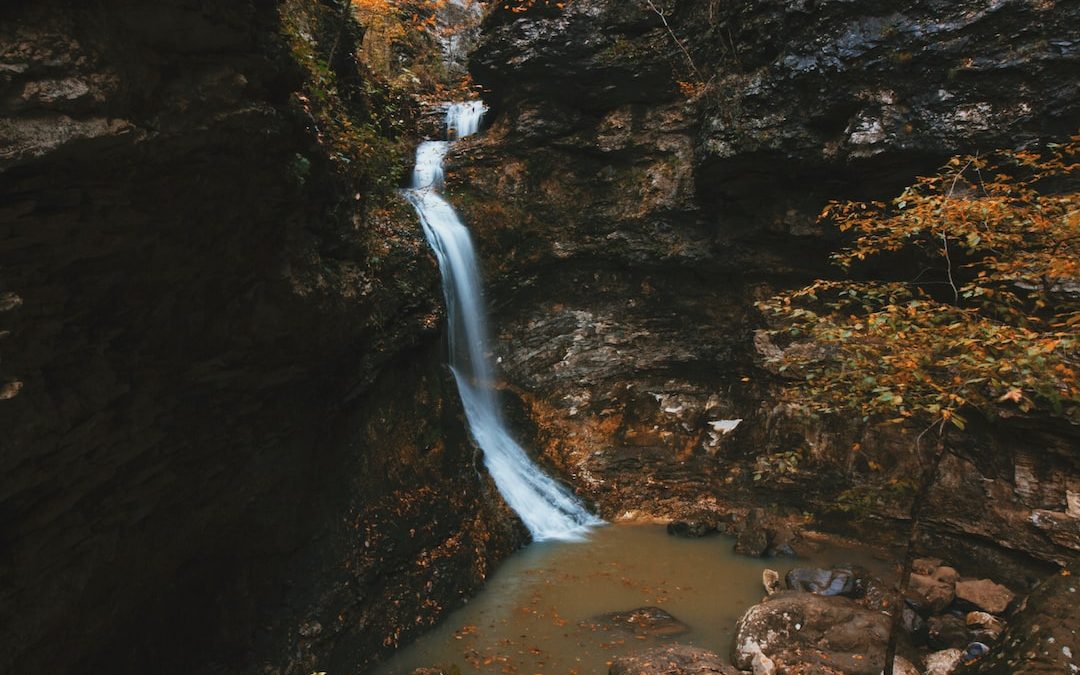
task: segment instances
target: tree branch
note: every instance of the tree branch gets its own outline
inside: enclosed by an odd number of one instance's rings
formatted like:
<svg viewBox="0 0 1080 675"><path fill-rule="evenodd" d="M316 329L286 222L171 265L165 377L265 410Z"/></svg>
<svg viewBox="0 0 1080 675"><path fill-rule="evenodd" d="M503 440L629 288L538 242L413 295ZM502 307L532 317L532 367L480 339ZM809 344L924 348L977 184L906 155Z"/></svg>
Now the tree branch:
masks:
<svg viewBox="0 0 1080 675"><path fill-rule="evenodd" d="M705 82L691 55L683 43L674 32L669 23L664 13L654 4L653 0L645 0L650 9L660 18L665 28L672 38L683 54L691 70L695 76L700 82Z"/></svg>

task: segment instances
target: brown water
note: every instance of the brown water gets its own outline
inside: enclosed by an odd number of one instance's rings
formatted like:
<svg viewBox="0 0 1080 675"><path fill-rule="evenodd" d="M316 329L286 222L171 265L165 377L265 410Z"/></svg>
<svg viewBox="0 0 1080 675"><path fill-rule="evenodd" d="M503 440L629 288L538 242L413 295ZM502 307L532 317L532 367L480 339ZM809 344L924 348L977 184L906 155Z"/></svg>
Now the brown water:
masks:
<svg viewBox="0 0 1080 675"><path fill-rule="evenodd" d="M700 539L685 539L669 536L661 525L608 525L592 532L588 541L576 543L548 542L530 545L507 560L488 581L481 593L427 634L373 671L377 675L406 675L417 667L456 666L463 675L482 673L512 673L555 675L605 675L611 658L669 641L700 646L728 657L737 618L763 597L762 570L770 567L783 575L794 566L826 566L849 561L879 570L882 566L863 552L838 548L825 549L811 559L760 560L734 555L730 538L717 536ZM690 626L690 632L668 639L630 633L598 621L596 616L645 606L658 606Z"/></svg>

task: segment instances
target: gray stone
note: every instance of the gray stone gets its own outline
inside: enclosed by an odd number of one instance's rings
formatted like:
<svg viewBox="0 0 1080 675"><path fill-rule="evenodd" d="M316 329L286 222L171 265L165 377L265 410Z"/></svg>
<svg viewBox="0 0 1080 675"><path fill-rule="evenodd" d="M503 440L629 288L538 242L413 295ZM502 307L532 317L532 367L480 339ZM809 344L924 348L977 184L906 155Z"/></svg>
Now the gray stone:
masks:
<svg viewBox="0 0 1080 675"><path fill-rule="evenodd" d="M803 568L795 568L789 571L785 578L788 589L808 592L826 596L840 595L848 597L854 597L859 594L858 576L851 568L835 567L831 569Z"/></svg>
<svg viewBox="0 0 1080 675"><path fill-rule="evenodd" d="M903 610L902 621L902 627L908 635L913 644L920 645L926 643L928 638L928 630L926 621L912 608L905 603Z"/></svg>

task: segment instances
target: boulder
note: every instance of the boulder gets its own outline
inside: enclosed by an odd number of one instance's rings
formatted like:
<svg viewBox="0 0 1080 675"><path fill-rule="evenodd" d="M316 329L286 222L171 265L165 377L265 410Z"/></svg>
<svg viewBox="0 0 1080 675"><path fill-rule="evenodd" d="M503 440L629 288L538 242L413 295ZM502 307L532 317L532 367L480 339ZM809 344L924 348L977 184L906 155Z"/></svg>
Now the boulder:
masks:
<svg viewBox="0 0 1080 675"><path fill-rule="evenodd" d="M789 571L785 578L786 584L790 590L803 591L826 596L839 595L849 597L855 597L861 594L861 586L857 568L838 566L830 569L810 568L795 568Z"/></svg>
<svg viewBox="0 0 1080 675"><path fill-rule="evenodd" d="M730 665L724 664L720 656L710 651L685 645L668 645L654 648L638 654L619 657L614 660L609 670L609 675L738 675L738 671Z"/></svg>
<svg viewBox="0 0 1080 675"><path fill-rule="evenodd" d="M630 610L602 615L594 619L597 623L615 628L629 631L637 635L665 638L678 636L689 632L690 627L666 611L658 607L649 606Z"/></svg>
<svg viewBox="0 0 1080 675"><path fill-rule="evenodd" d="M905 593L905 599L918 611L925 616L941 612L952 603L955 597L954 583L947 580L938 579L933 576L913 573L910 577L909 585Z"/></svg>
<svg viewBox="0 0 1080 675"><path fill-rule="evenodd" d="M958 581L955 586L956 597L965 603L975 607L980 610L993 614L1003 614L1015 597L1014 593L1004 586L987 579Z"/></svg>
<svg viewBox="0 0 1080 675"><path fill-rule="evenodd" d="M849 598L838 596L825 596L795 591L781 591L747 610L737 624L732 660L741 670L753 670L755 657L759 652L775 663L778 672L801 672L805 669L833 668L849 675L880 675L884 662L884 652L891 622L887 615L865 609Z"/></svg>

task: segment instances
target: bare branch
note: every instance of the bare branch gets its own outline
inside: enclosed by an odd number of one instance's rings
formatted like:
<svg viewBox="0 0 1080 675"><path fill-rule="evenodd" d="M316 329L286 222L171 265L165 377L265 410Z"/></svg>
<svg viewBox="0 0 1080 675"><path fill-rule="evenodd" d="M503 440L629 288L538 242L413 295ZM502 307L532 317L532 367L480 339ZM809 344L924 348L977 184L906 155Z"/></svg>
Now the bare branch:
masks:
<svg viewBox="0 0 1080 675"><path fill-rule="evenodd" d="M650 9L660 18L665 28L681 51L694 75L699 81L703 82L704 80L691 55L680 38L674 32L669 23L665 14L654 4L653 0L645 0Z"/></svg>

